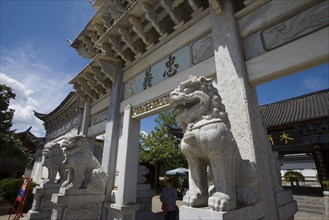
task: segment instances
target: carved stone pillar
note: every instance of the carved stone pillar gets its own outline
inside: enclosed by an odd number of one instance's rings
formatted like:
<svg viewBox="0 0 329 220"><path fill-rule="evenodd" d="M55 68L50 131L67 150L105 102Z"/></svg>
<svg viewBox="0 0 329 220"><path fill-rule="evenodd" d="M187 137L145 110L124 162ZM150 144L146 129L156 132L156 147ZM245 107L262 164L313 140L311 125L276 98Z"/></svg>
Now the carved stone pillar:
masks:
<svg viewBox="0 0 329 220"><path fill-rule="evenodd" d="M136 173L138 173L138 166L139 144L139 138L140 124L139 120L132 119L132 106L129 105L125 108L124 113L122 133L122 141L119 155L121 156L118 161L118 166L117 170L119 171L118 187L118 191L116 201L117 204L124 205L131 203L135 203L136 201L137 176Z"/></svg>
<svg viewBox="0 0 329 220"><path fill-rule="evenodd" d="M102 164L103 169L108 173L108 179L106 191L106 197L105 201L109 204L115 201L111 201L111 197L116 175L116 167L118 146L119 132L120 123L119 118L119 113L120 103L122 95L123 83L123 76L122 71L123 63L119 62L117 66L117 77L115 82L112 86L111 97L110 96L108 115L107 113L107 118L105 134L104 147L103 151ZM106 219L108 215L108 209L104 207L103 212L103 219Z"/></svg>
<svg viewBox="0 0 329 220"><path fill-rule="evenodd" d="M84 104L84 109L82 123L81 130L81 134L87 136L88 132L89 124L90 126L90 122L91 116L90 118L91 110L91 103L90 98L87 98Z"/></svg>
<svg viewBox="0 0 329 220"><path fill-rule="evenodd" d="M132 108L129 104L124 110L123 123L122 134L120 146L118 154L118 160L117 169L119 174L118 177L118 187L116 195L116 200L115 204L110 204L108 207L108 213L109 211L108 219L135 219L135 213L140 206L136 204L137 198L137 178L138 166L139 144L139 136L140 124L138 120L132 118Z"/></svg>
<svg viewBox="0 0 329 220"><path fill-rule="evenodd" d="M237 22L234 15L234 1L226 0L222 1L223 7L223 12L218 16L212 6L210 9L210 13L212 25L212 36L213 40L217 80L219 93L221 96L230 120L232 126L231 130L237 142L242 158L256 162L256 167L260 181L260 187L261 201L263 204L263 211L266 219L278 219L276 196L275 181L277 181L275 170L275 165L271 147L266 134L266 130L262 122L262 118L259 110L256 91L255 87L250 86L247 75L241 42L240 35L238 31ZM296 210L292 209L289 213L293 215Z"/></svg>

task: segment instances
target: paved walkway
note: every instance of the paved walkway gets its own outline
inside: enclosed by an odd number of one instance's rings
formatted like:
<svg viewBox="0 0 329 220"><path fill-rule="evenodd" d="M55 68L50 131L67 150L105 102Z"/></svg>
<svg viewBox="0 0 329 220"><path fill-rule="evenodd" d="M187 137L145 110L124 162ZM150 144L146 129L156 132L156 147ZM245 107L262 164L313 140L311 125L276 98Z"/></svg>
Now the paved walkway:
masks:
<svg viewBox="0 0 329 220"><path fill-rule="evenodd" d="M328 217L326 216L314 214L307 213L301 212L297 212L294 219L297 220L328 220ZM159 216L159 220L164 219L161 212L161 203L159 199L159 196L154 196L152 200L152 211L153 213L157 213L157 216ZM9 215L2 215L4 216L0 216L0 220L8 220ZM179 206L183 205L182 201L178 200L176 204Z"/></svg>

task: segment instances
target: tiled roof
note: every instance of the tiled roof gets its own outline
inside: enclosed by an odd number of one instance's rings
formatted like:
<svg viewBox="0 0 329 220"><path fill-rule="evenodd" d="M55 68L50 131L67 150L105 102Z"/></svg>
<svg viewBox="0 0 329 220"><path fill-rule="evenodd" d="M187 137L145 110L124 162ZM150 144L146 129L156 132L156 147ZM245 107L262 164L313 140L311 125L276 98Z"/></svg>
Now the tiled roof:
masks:
<svg viewBox="0 0 329 220"><path fill-rule="evenodd" d="M265 125L267 128L304 121L329 117L329 89L319 91L290 99L278 102L265 105L260 107L260 109Z"/></svg>
<svg viewBox="0 0 329 220"><path fill-rule="evenodd" d="M48 119L52 116L64 109L72 102L74 102L77 97L75 92L70 92L62 102L51 112L47 114L45 114L34 111L34 115L41 120L44 121Z"/></svg>

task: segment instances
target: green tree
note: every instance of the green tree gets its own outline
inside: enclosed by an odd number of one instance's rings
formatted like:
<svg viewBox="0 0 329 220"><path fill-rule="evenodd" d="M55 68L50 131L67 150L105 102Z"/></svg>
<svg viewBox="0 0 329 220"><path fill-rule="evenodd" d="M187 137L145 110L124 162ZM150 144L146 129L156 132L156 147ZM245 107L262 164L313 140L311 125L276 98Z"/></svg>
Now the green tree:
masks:
<svg viewBox="0 0 329 220"><path fill-rule="evenodd" d="M141 134L140 141L141 139L141 145L140 158L141 162L148 162L153 165L155 165L158 163L165 163L169 165L169 169L180 167L187 167L187 162L179 147L181 139L173 134L173 130L180 129L176 121L176 114L172 111L167 111L169 112L160 113L155 120L157 125L154 130L147 134Z"/></svg>
<svg viewBox="0 0 329 220"><path fill-rule="evenodd" d="M14 113L14 110L9 108L10 100L15 99L16 95L13 92L11 88L5 85L0 84L0 150L1 154L0 155L0 159L7 159L16 160L17 164L25 166L29 164L33 160L31 155L26 148L23 147L17 136L14 131L10 130Z"/></svg>
<svg viewBox="0 0 329 220"><path fill-rule="evenodd" d="M305 182L305 179L303 175L302 174L302 173L295 171L289 171L284 174L284 179L285 181L289 181L292 187L293 185L294 187L294 182L296 182L296 185L299 186L299 182Z"/></svg>

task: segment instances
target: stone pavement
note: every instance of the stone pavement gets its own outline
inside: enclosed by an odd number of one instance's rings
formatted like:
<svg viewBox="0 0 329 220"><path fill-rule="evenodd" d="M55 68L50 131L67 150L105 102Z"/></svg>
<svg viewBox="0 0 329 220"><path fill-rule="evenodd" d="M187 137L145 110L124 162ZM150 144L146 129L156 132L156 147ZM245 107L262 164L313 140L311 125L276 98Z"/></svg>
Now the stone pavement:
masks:
<svg viewBox="0 0 329 220"><path fill-rule="evenodd" d="M294 219L297 220L328 220L328 217L326 216L314 214L307 213L301 212L297 212ZM157 213L157 215L159 218L159 220L165 219L164 218L161 211L161 203L159 199L159 196L154 196L152 200L152 211L153 213ZM2 215L4 216L0 216L0 220L8 220L9 215ZM180 200L179 199L176 203L178 207L179 206L183 205L183 202Z"/></svg>

